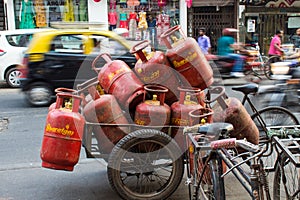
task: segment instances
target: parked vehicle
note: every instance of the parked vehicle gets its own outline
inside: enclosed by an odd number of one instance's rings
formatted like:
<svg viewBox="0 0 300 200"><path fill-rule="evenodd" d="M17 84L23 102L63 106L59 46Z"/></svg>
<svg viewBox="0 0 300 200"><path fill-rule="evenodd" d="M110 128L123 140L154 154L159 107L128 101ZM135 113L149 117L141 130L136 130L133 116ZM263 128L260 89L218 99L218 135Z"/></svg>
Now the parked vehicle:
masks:
<svg viewBox="0 0 300 200"><path fill-rule="evenodd" d="M29 43L34 33L42 31L44 29L21 29L17 30L5 31L0 31L0 81L6 81L9 86L14 87L20 87L20 82L18 78L20 71L16 67L22 63L22 59Z"/></svg>
<svg viewBox="0 0 300 200"><path fill-rule="evenodd" d="M22 69L20 68L23 74L20 78L22 90L24 93L29 104L35 106L44 106L48 105L52 102L54 95L54 90L59 87L72 88L76 88L76 85L96 76L97 76L96 72L92 69L92 63L96 56L102 53L110 53L112 60L117 59L125 61L132 69L136 62L136 57L130 53L131 43L114 32L106 31L80 30L74 29L72 30L55 30L38 33L34 36L30 45L24 57ZM100 67L104 66L105 60L101 59L95 64Z"/></svg>

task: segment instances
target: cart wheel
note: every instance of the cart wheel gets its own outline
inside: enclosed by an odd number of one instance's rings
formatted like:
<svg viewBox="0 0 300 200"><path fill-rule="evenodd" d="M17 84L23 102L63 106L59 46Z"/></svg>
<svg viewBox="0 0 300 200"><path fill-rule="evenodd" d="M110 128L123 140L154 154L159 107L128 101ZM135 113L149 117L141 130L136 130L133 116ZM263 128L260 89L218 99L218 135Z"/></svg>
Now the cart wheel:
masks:
<svg viewBox="0 0 300 200"><path fill-rule="evenodd" d="M152 199L165 199L171 195L178 187L182 179L184 167L183 160L180 149L176 142L169 136L164 133L157 130L149 129L141 129L131 133L120 140L113 149L110 155L108 165L108 177L111 187L124 199L133 199L137 200Z"/></svg>
<svg viewBox="0 0 300 200"><path fill-rule="evenodd" d="M280 57L278 56L272 56L272 58L271 56L265 64L264 67L264 73L267 78L271 80L272 80L272 74L273 76L271 69L271 64L277 62L282 61Z"/></svg>

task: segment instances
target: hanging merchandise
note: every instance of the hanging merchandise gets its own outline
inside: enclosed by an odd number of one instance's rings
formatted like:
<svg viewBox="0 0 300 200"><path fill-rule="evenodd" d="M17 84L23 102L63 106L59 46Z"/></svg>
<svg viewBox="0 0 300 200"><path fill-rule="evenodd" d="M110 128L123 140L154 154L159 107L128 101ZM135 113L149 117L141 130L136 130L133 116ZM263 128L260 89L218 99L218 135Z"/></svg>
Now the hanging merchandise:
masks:
<svg viewBox="0 0 300 200"><path fill-rule="evenodd" d="M187 7L190 8L192 5L192 0L186 0Z"/></svg>
<svg viewBox="0 0 300 200"><path fill-rule="evenodd" d="M147 37L148 37L147 31L148 27L147 21L146 18L146 12L142 11L140 12L139 13L139 17L138 28L141 32L141 35L143 40L148 39Z"/></svg>
<svg viewBox="0 0 300 200"><path fill-rule="evenodd" d="M157 3L159 7L162 7L166 6L167 2L167 0L158 0L158 2Z"/></svg>
<svg viewBox="0 0 300 200"><path fill-rule="evenodd" d="M159 44L162 44L160 37L162 34L163 33L169 29L170 27L170 16L164 13L159 14L156 18L156 24L157 28L156 29L158 38L157 39L159 40Z"/></svg>
<svg viewBox="0 0 300 200"><path fill-rule="evenodd" d="M119 24L119 28L123 28L127 29L129 28L128 25L128 20L127 16L128 17L126 12L122 11L121 11L119 15L119 20L120 18Z"/></svg>
<svg viewBox="0 0 300 200"><path fill-rule="evenodd" d="M44 1L42 0L35 0L35 6L34 6L36 14L36 19L35 17L36 23L36 27L45 27L47 26L46 19L46 9L44 3Z"/></svg>
<svg viewBox="0 0 300 200"><path fill-rule="evenodd" d="M114 9L115 11L116 7L116 0L110 0L110 9L113 10Z"/></svg>
<svg viewBox="0 0 300 200"><path fill-rule="evenodd" d="M127 3L128 6L139 6L140 4L141 3L137 0L128 0Z"/></svg>
<svg viewBox="0 0 300 200"><path fill-rule="evenodd" d="M185 79L191 86L199 88L203 90L210 86L214 82L212 68L206 59L195 39L191 37L186 37L179 25L171 28L165 32L161 36L162 40L167 47L167 51L166 54L172 65Z"/></svg>
<svg viewBox="0 0 300 200"><path fill-rule="evenodd" d="M117 14L117 12L115 10L111 10L108 14L108 16L109 30L111 31L115 29L116 29L117 23L117 17L118 19Z"/></svg>
<svg viewBox="0 0 300 200"><path fill-rule="evenodd" d="M141 11L140 13L139 11L139 17L138 28L142 30L145 30L149 27L148 26L146 18L146 13L145 11Z"/></svg>
<svg viewBox="0 0 300 200"><path fill-rule="evenodd" d="M63 20L66 22L71 22L75 21L74 15L74 11L73 4L72 0L66 0L64 8L64 16Z"/></svg>
<svg viewBox="0 0 300 200"><path fill-rule="evenodd" d="M121 7L126 8L127 6L127 0L119 0L119 2L117 3L119 3Z"/></svg>
<svg viewBox="0 0 300 200"><path fill-rule="evenodd" d="M129 37L130 39L134 39L136 38L136 34L137 26L138 17L137 13L136 13L132 11L132 12L129 13Z"/></svg>
<svg viewBox="0 0 300 200"><path fill-rule="evenodd" d="M34 20L35 14L33 6L32 0L23 0L21 5L20 14L20 29L31 29L36 27Z"/></svg>
<svg viewBox="0 0 300 200"><path fill-rule="evenodd" d="M147 4L147 0L141 0L140 3L140 4L144 5Z"/></svg>
<svg viewBox="0 0 300 200"><path fill-rule="evenodd" d="M79 21L88 21L88 12L86 12L87 8L87 1L85 0L80 0L79 5Z"/></svg>

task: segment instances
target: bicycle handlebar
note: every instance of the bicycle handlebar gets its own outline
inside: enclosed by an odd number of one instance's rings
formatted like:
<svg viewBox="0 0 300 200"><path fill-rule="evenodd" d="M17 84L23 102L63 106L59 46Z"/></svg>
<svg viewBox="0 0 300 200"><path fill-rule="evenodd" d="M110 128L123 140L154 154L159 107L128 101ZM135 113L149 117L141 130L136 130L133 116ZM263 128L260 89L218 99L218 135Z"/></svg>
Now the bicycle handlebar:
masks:
<svg viewBox="0 0 300 200"><path fill-rule="evenodd" d="M256 152L260 151L260 147L257 145L251 143L245 140L238 140L235 138L232 138L228 139L224 139L211 142L210 147L213 149L225 148L229 148L240 147L248 151L252 152Z"/></svg>
<svg viewBox="0 0 300 200"><path fill-rule="evenodd" d="M201 151L202 150L216 150L222 148L227 148L225 149L239 147L244 149L250 152L258 152L261 150L259 146L249 142L244 139L245 140L240 139L232 138L216 140L217 141L209 141L209 138L202 134L189 133L188 136L188 137L193 144L194 144L195 148ZM197 137L197 135L199 136L201 137Z"/></svg>

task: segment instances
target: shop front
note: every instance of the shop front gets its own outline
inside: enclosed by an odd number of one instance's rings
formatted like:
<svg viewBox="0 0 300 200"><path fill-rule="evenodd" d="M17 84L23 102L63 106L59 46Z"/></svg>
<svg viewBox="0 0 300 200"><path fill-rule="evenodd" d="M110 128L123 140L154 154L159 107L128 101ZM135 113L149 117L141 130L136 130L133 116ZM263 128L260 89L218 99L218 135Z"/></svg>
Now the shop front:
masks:
<svg viewBox="0 0 300 200"><path fill-rule="evenodd" d="M79 25L96 24L101 24L101 29L111 30L122 32L125 37L132 40L142 40L146 39L150 40L152 45L157 47L159 44L159 36L165 31L171 27L180 24L185 34L187 29L187 10L189 5L189 1L183 0L157 0L153 1L147 0L4 0L7 18L7 30L31 28L63 27L67 24ZM63 26L57 26L57 24L63 24Z"/></svg>
<svg viewBox="0 0 300 200"><path fill-rule="evenodd" d="M150 40L152 46L156 48L160 45L160 41L159 36L171 27L175 26L180 24L180 2L175 0L171 1L163 0L150 1L145 0L137 1L130 0L126 1L114 1L110 0L108 8L108 18L109 30L122 31L124 32L124 36L131 40Z"/></svg>
<svg viewBox="0 0 300 200"><path fill-rule="evenodd" d="M92 23L107 24L107 5L106 1L90 0L4 0L6 7L8 30L30 28L43 28L52 27L53 24L64 23L68 23L72 24L79 23L83 24L86 23Z"/></svg>

